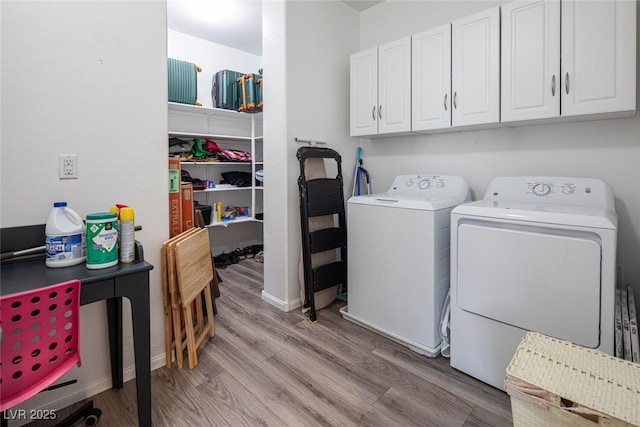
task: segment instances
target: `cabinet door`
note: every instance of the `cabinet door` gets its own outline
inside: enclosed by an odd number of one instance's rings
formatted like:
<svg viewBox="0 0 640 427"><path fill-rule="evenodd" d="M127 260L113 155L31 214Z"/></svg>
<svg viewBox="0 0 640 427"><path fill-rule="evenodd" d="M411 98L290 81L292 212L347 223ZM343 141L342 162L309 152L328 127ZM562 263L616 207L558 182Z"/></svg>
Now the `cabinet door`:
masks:
<svg viewBox="0 0 640 427"><path fill-rule="evenodd" d="M378 75L378 55L377 48L373 48L368 50L351 55L350 62L350 136L361 136L377 134L378 128L377 111L378 99L377 95Z"/></svg>
<svg viewBox="0 0 640 427"><path fill-rule="evenodd" d="M500 118L500 73L500 12L499 8L495 7L477 14L452 22L452 87L453 95L452 126L458 126L498 123Z"/></svg>
<svg viewBox="0 0 640 427"><path fill-rule="evenodd" d="M401 132L407 132L411 130L411 38L407 37L378 47L379 56L378 79L378 133L383 134Z"/></svg>
<svg viewBox="0 0 640 427"><path fill-rule="evenodd" d="M562 0L562 94L561 103L562 115L566 116L634 110L636 105L636 1L622 0L588 1Z"/></svg>
<svg viewBox="0 0 640 427"><path fill-rule="evenodd" d="M412 36L412 131L418 131L446 128L451 127L451 24L447 24Z"/></svg>
<svg viewBox="0 0 640 427"><path fill-rule="evenodd" d="M504 122L559 117L560 113L560 0L539 0L523 2L517 1L503 5L501 11L501 36L502 40L501 51L501 121Z"/></svg>

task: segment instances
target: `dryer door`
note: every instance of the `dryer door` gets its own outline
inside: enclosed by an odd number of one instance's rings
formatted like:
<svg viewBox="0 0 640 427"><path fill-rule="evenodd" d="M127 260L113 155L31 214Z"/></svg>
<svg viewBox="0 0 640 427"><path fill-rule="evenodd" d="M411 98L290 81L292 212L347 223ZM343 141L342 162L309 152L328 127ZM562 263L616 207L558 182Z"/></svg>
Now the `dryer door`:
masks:
<svg viewBox="0 0 640 427"><path fill-rule="evenodd" d="M587 233L562 234L563 230L528 227L514 228L506 224L491 223L481 224L464 223L458 227L458 282L457 303L461 309L523 329L534 331L594 348L599 347L601 259L601 247L595 234Z"/></svg>

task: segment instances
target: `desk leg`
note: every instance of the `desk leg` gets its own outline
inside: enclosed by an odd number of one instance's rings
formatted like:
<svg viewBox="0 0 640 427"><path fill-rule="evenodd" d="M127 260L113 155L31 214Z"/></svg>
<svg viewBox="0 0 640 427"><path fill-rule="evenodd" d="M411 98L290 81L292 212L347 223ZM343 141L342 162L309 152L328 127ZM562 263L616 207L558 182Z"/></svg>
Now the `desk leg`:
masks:
<svg viewBox="0 0 640 427"><path fill-rule="evenodd" d="M111 363L112 385L112 389L121 389L123 386L123 326L122 317L123 313L122 302L122 297L107 299L107 305L110 357Z"/></svg>
<svg viewBox="0 0 640 427"><path fill-rule="evenodd" d="M151 374L150 351L150 308L149 285L149 272L127 276L116 279L116 294L121 295L129 299L131 303L132 324L133 334L135 364L137 396L139 427L151 427Z"/></svg>

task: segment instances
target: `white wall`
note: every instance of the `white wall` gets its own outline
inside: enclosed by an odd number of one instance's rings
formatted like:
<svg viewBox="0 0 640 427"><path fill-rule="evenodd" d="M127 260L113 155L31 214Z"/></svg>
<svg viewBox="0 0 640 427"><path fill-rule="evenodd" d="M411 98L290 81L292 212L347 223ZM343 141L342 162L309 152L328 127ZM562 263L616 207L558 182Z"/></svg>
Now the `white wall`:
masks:
<svg viewBox="0 0 640 427"><path fill-rule="evenodd" d="M135 209L136 223L144 227L135 237L144 244L146 260L157 266L151 273L151 352L161 364L164 358L164 341L159 247L168 235L166 124L167 107L166 36L166 5L164 1L142 2L93 1L89 2L1 1L0 5L2 63L1 172L0 223L2 228L45 223L54 201L64 200L83 217L89 213L106 211L115 202L130 204ZM67 377L79 379L79 383L51 393L43 393L27 402L29 409L41 405L51 410L111 387L109 364L105 304L101 302L81 307L81 343L82 367L73 369ZM77 153L79 178L75 180L58 180L58 157L60 153ZM132 378L133 360L129 304L125 299L125 379Z"/></svg>
<svg viewBox="0 0 640 427"><path fill-rule="evenodd" d="M341 2L333 1L271 1L263 3L263 50L265 70L265 102L269 104L265 111L265 211L268 217L265 223L265 282L263 298L285 310L293 309L301 304L299 296L298 267L301 243L297 180L300 167L295 155L298 146L294 137L306 137L328 142L328 146L342 154L354 152L353 142L349 137L349 55L358 51L358 13ZM349 161L343 158L343 165L353 163L354 153Z"/></svg>
<svg viewBox="0 0 640 427"><path fill-rule="evenodd" d="M264 80L270 82L264 86L263 93L266 107L263 114L264 124L264 144L268 149L264 150L265 173L264 192L264 212L272 212L265 221L263 234L265 254L264 267L264 287L262 295L263 299L287 311L290 309L287 300L287 286L291 261L288 257L287 237L289 230L289 217L293 214L286 208L289 195L287 178L288 152L287 136L286 105L287 83L286 49L287 29L285 24L286 18L286 4L284 0L263 2L263 36Z"/></svg>
<svg viewBox="0 0 640 427"><path fill-rule="evenodd" d="M198 100L204 107L212 107L212 99L211 92L213 75L218 71L226 69L245 73L256 72L262 67L262 57L198 38L174 30L168 29L167 57L195 63L203 69L198 75L197 87L198 91Z"/></svg>
<svg viewBox="0 0 640 427"><path fill-rule="evenodd" d="M640 294L640 185L640 114L632 118L529 126L422 136L406 136L374 140L362 139L353 141L362 146L365 164L371 174L374 192L385 191L396 174L423 172L461 175L469 181L475 198L482 198L490 178L502 175L529 175L581 176L601 178L613 187L619 221L618 236L618 263L623 266L625 282L633 282L636 295ZM505 2L459 1L387 1L361 13L360 49L364 49L443 24ZM640 80L637 85L640 91Z"/></svg>

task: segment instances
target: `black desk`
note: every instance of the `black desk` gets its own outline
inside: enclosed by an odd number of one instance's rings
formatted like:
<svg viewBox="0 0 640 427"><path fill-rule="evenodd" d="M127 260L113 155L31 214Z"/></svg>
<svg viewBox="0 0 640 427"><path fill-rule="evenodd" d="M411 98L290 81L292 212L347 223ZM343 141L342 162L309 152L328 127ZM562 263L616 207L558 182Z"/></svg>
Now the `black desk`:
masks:
<svg viewBox="0 0 640 427"><path fill-rule="evenodd" d="M74 279L81 280L81 306L106 299L107 304L112 382L113 388L118 389L123 387L122 297L129 299L131 303L139 426L151 426L150 323L149 272L154 266L144 261L140 261L97 270L87 270L85 264L61 268L47 268L43 257L4 264L0 268L0 296L50 285Z"/></svg>

